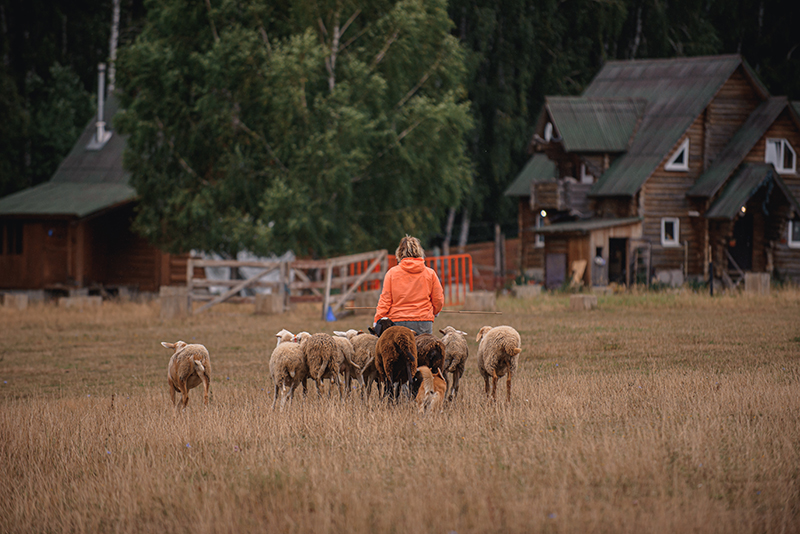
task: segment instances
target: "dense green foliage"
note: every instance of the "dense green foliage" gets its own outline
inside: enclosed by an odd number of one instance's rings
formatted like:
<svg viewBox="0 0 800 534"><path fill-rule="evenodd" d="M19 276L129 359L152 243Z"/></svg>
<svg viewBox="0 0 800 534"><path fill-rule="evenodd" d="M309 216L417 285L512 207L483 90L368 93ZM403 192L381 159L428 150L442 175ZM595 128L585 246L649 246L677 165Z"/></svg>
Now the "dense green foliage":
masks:
<svg viewBox="0 0 800 534"><path fill-rule="evenodd" d="M459 204L471 180L463 142L471 126L465 88L462 51L450 33L451 25L443 1L402 0L398 2L294 2L284 7L261 0L220 2L210 9L203 3L174 0L151 3L144 33L121 54L118 71L125 110L115 124L129 136L126 164L133 173L132 183L142 197L136 227L151 240L173 251L195 248L232 254L243 247L261 253L293 249L300 254L325 255L394 244L403 233L424 233L438 222L447 207Z"/></svg>
<svg viewBox="0 0 800 534"><path fill-rule="evenodd" d="M494 222L511 235L516 231L516 203L501 194L528 160L527 146L545 95L579 94L606 60L741 53L773 94L800 100L800 40L794 27L800 18L800 3L793 0L533 0L375 1L248 0L162 1L122 0L120 75L128 112L119 125L130 134L128 161L142 199L137 227L150 241L175 251L194 247L230 253L242 245L259 251L291 249L318 255L393 245L403 232L418 234L429 246L439 239L448 207L465 208L472 214L470 241L490 239ZM0 0L0 181L0 196L48 179L92 114L97 62L107 60L112 3ZM334 58L336 25L342 34Z"/></svg>

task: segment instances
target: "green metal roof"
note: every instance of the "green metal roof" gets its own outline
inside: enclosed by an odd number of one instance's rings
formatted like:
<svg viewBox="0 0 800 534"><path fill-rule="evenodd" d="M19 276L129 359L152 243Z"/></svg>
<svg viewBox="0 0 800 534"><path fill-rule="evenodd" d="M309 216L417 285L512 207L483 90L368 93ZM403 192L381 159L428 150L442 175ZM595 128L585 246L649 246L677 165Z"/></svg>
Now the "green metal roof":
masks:
<svg viewBox="0 0 800 534"><path fill-rule="evenodd" d="M584 92L583 97L596 98L620 97L644 99L649 103L643 114L641 122L627 151L617 159L592 187L590 194L594 196L633 196L676 145L692 123L706 107L723 84L727 81L737 68L743 65L747 73L752 74L740 55L687 58L623 61L611 61L605 65Z"/></svg>
<svg viewBox="0 0 800 534"><path fill-rule="evenodd" d="M51 181L18 192L0 199L0 215L54 215L84 217L100 210L127 202L135 198L136 194L135 190L128 185L111 183L86 184L71 182L55 182Z"/></svg>
<svg viewBox="0 0 800 534"><path fill-rule="evenodd" d="M96 130L94 117L85 128L81 136L48 182L17 192L0 199L0 215L53 215L82 217L109 207L136 199L136 191L128 185L129 175L123 168L122 157L126 140L115 132L100 150L86 150ZM109 125L118 109L118 100L111 94L104 105L104 118Z"/></svg>
<svg viewBox="0 0 800 534"><path fill-rule="evenodd" d="M537 228L531 228L531 231L538 234L550 234L573 233L585 234L595 230L641 223L644 219L641 217L631 217L627 218L599 218L557 223Z"/></svg>
<svg viewBox="0 0 800 534"><path fill-rule="evenodd" d="M627 98L547 97L545 106L561 139L565 151L604 152L622 152L627 150L636 126L646 107L647 101L643 99Z"/></svg>
<svg viewBox="0 0 800 534"><path fill-rule="evenodd" d="M531 184L535 182L546 181L557 178L557 173L556 164L543 153L536 153L528 162L512 183L503 194L506 196L520 196L525 197L531 195Z"/></svg>
<svg viewBox="0 0 800 534"><path fill-rule="evenodd" d="M763 163L745 163L731 180L721 194L713 203L704 216L708 219L715 219L730 220L734 219L744 205L762 186L767 185L771 180L782 191L796 212L800 212L800 204L780 177L771 164Z"/></svg>
<svg viewBox="0 0 800 534"><path fill-rule="evenodd" d="M728 144L718 155L709 169L700 176L692 188L687 192L687 196L706 197L712 197L720 189L775 120L789 103L785 97L772 97L758 106L731 139Z"/></svg>

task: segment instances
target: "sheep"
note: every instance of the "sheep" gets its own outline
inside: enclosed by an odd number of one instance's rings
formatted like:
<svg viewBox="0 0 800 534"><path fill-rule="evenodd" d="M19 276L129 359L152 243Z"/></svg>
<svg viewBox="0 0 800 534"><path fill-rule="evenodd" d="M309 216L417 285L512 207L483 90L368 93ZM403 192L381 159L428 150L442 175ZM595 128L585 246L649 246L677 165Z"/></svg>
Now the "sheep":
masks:
<svg viewBox="0 0 800 534"><path fill-rule="evenodd" d="M345 390L349 396L353 377L360 376L360 366L353 361L354 355L354 348L347 336L347 332L334 331L333 341L336 343L339 350L338 360L339 368L343 378Z"/></svg>
<svg viewBox="0 0 800 534"><path fill-rule="evenodd" d="M281 342L292 341L294 340L294 335L289 330L283 329L276 334L277 340L277 345L280 345Z"/></svg>
<svg viewBox="0 0 800 534"><path fill-rule="evenodd" d="M182 396L181 402L184 409L188 403L188 394L189 390L203 383L204 387L204 405L208 405L209 397L211 365L209 353L205 346L198 344L188 344L183 341L178 341L174 343L161 342L163 347L174 350L169 362L167 377L170 390L170 398L173 405L177 407L176 402L176 392L180 392Z"/></svg>
<svg viewBox="0 0 800 534"><path fill-rule="evenodd" d="M375 363L375 356L378 337L374 335L355 330L347 330L347 336L353 346L354 352L353 359L353 363L360 367L356 376L367 398L371 392L372 383L378 380L378 372Z"/></svg>
<svg viewBox="0 0 800 534"><path fill-rule="evenodd" d="M401 326L390 326L384 329L385 323L376 330L380 333L376 346L375 362L378 373L384 384L384 395L390 395L394 400L397 396L397 392L394 386L396 383L400 388L406 382L410 390L417 367L417 350L414 333L411 329ZM378 323L386 321L391 322L387 319L381 319Z"/></svg>
<svg viewBox="0 0 800 534"><path fill-rule="evenodd" d="M417 368L417 377L421 380L421 385L416 396L416 401L418 405L420 413L426 413L429 411L441 411L446 389L446 383L440 369L434 374L428 366L421 366Z"/></svg>
<svg viewBox="0 0 800 534"><path fill-rule="evenodd" d="M445 336L441 340L445 347L445 359L442 370L445 379L447 383L448 396L448 400L454 400L458 395L460 379L463 375L466 361L469 355L469 349L465 338L468 334L451 326L447 326L439 331ZM452 374L453 383L451 391L448 377L448 373Z"/></svg>
<svg viewBox="0 0 800 534"><path fill-rule="evenodd" d="M418 362L418 367L422 366L426 366L430 368L431 372L435 373L442 368L445 358L445 346L442 341L438 339L432 334L417 334L415 340L417 348Z"/></svg>
<svg viewBox="0 0 800 534"><path fill-rule="evenodd" d="M339 378L339 366L338 361L339 349L329 334L325 333L316 333L312 335L307 332L302 332L294 337L299 342L304 354L309 371L309 377L315 381L317 388L318 395L321 396L321 384L323 379L328 378L339 387L341 397L341 384Z"/></svg>
<svg viewBox="0 0 800 534"><path fill-rule="evenodd" d="M490 393L489 378L492 378L491 396L496 401L496 389L498 378L508 373L507 382L507 401L511 400L511 385L512 377L517 369L521 347L520 334L511 326L501 326L495 327L485 326L480 329L476 339L479 343L477 356L479 370L485 381L485 390L488 397Z"/></svg>
<svg viewBox="0 0 800 534"><path fill-rule="evenodd" d="M294 341L294 335L285 330L283 330L277 334L278 344L271 354L269 365L271 375L274 382L274 396L272 406L274 410L281 388L285 388L286 393L282 400L282 405L288 400L292 401L294 392L298 385L302 384L304 397L307 393L308 367L302 349L298 343Z"/></svg>

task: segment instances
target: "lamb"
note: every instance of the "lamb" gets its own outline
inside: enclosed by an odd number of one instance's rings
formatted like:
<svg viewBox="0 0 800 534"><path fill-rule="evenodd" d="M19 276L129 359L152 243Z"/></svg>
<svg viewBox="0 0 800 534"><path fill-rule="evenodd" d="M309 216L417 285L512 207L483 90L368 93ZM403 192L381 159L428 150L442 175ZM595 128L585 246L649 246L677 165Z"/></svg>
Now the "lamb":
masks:
<svg viewBox="0 0 800 534"><path fill-rule="evenodd" d="M466 361L469 355L469 349L465 338L468 334L451 326L447 326L439 331L445 336L441 340L445 347L445 360L442 368L444 377L447 383L448 396L448 400L452 400L456 398L459 390L460 379L463 375ZM452 375L453 383L451 391L448 377L448 373Z"/></svg>
<svg viewBox="0 0 800 534"><path fill-rule="evenodd" d="M285 389L286 393L282 400L282 406L287 400L291 401L298 385L302 384L304 397L307 393L308 367L302 349L298 343L294 341L294 335L285 330L277 333L278 344L272 353L269 364L270 372L274 382L274 396L272 406L274 410L280 389Z"/></svg>
<svg viewBox="0 0 800 534"><path fill-rule="evenodd" d="M417 376L421 381L421 385L415 399L421 413L426 413L429 411L441 411L443 404L446 388L446 383L440 369L434 374L428 366L421 366L417 368Z"/></svg>
<svg viewBox="0 0 800 534"><path fill-rule="evenodd" d="M174 343L162 342L163 347L174 350L169 362L167 375L170 392L170 398L173 405L177 407L176 402L176 392L180 392L182 396L182 408L186 407L189 399L188 394L189 390L203 383L204 387L204 405L208 405L209 397L211 365L209 353L205 346L198 344L188 344L183 341L178 341Z"/></svg>
<svg viewBox="0 0 800 534"><path fill-rule="evenodd" d="M396 383L399 388L406 382L411 389L417 366L417 350L414 333L411 329L401 326L385 326L392 321L388 319L380 319L375 330L380 333L376 346L375 362L378 373L384 384L384 395L389 395L395 400L397 396Z"/></svg>
<svg viewBox="0 0 800 534"><path fill-rule="evenodd" d="M330 335L326 333L316 333L312 335L307 332L302 332L294 337L299 342L305 356L306 362L308 366L309 375L316 383L318 395L321 396L321 384L323 379L328 378L339 387L341 397L341 384L339 378L339 366L338 362L339 350Z"/></svg>
<svg viewBox="0 0 800 534"><path fill-rule="evenodd" d="M489 378L492 378L491 396L496 401L496 389L498 378L508 373L507 382L507 401L511 400L511 387L512 377L517 369L521 347L520 334L511 326L501 326L495 327L485 326L480 329L476 339L479 343L477 356L479 370L485 381L485 394L490 395Z"/></svg>

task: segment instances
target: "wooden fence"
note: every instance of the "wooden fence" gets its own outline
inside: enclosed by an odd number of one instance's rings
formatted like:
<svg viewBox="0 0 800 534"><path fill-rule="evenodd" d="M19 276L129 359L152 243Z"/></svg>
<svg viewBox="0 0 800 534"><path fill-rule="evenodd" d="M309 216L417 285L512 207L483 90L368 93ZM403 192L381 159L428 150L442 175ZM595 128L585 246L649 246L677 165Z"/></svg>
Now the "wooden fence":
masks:
<svg viewBox="0 0 800 534"><path fill-rule="evenodd" d="M320 260L268 261L207 260L196 258L188 258L186 266L186 283L190 309L194 315L232 298L245 288L260 287L271 287L271 293L283 299L283 310L287 309L290 300L323 300L322 317L326 317L329 309L336 315L363 285L374 283L380 284L388 268L386 249L371 252ZM211 280L195 276L195 269L204 267L248 267L260 269L255 275L243 280ZM208 292L210 287L228 287L226 291L216 297ZM278 281L265 281L261 278L277 270L279 274ZM354 273L351 265L367 265L361 273ZM193 301L208 301L196 309L193 308Z"/></svg>

